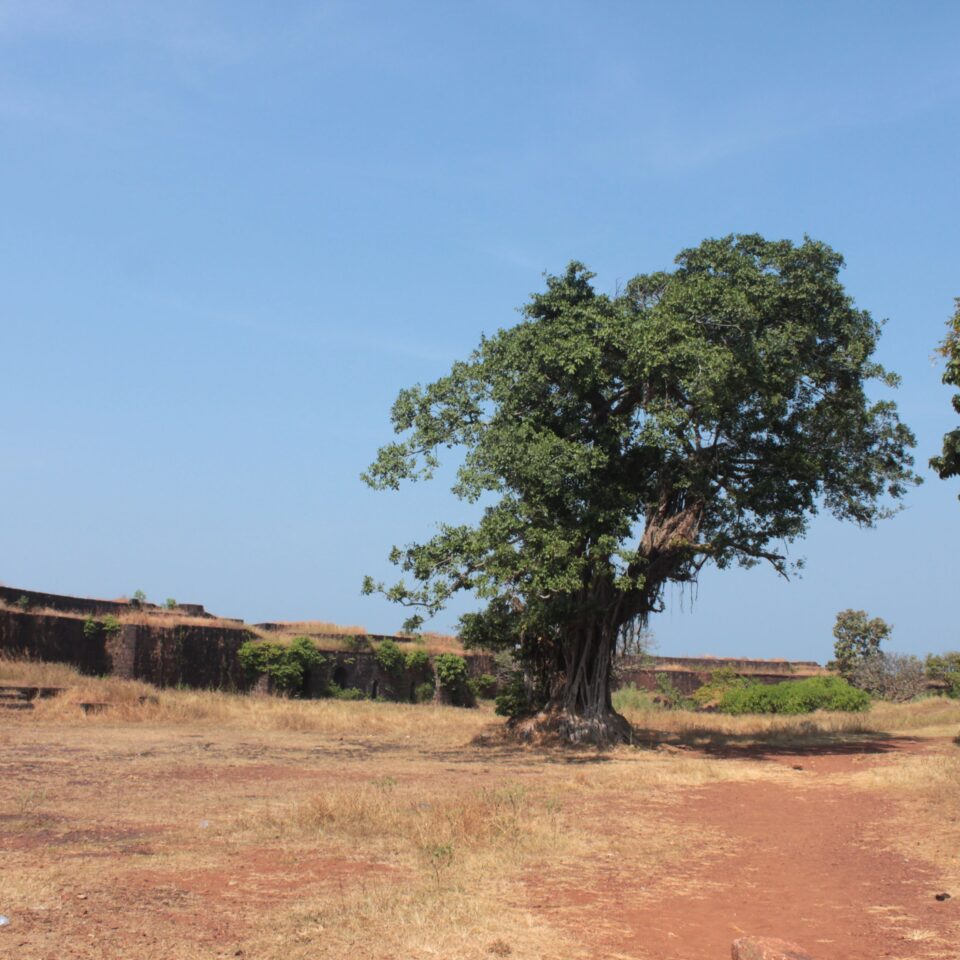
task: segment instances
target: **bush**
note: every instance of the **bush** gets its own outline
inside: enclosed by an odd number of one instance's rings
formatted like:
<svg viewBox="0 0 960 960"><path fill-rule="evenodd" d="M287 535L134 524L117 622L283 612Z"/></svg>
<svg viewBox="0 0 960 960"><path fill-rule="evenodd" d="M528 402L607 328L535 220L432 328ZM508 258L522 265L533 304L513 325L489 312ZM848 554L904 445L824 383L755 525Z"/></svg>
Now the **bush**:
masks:
<svg viewBox="0 0 960 960"><path fill-rule="evenodd" d="M415 649L410 651L406 654L405 661L406 668L412 673L420 675L424 675L432 672L429 656L425 650L421 649Z"/></svg>
<svg viewBox="0 0 960 960"><path fill-rule="evenodd" d="M327 686L327 695L337 700L356 701L366 699L365 694L359 688L342 688L334 682L330 682Z"/></svg>
<svg viewBox="0 0 960 960"><path fill-rule="evenodd" d="M297 696L302 695L307 670L322 665L325 660L309 637L297 637L287 646L270 642L245 641L239 649L238 655L241 665L251 679L260 675L268 676L274 689L285 694Z"/></svg>
<svg viewBox="0 0 960 960"><path fill-rule="evenodd" d="M882 699L898 702L906 702L924 694L927 689L927 676L922 662L915 656L880 652L866 658L859 662L853 669L851 680L854 686Z"/></svg>
<svg viewBox="0 0 960 960"><path fill-rule="evenodd" d="M342 639L344 645L347 650L354 653L367 652L373 647L367 635L345 635Z"/></svg>
<svg viewBox="0 0 960 960"><path fill-rule="evenodd" d="M414 698L416 703L425 703L433 700L435 693L435 688L433 682L425 682L417 685L414 691Z"/></svg>
<svg viewBox="0 0 960 960"><path fill-rule="evenodd" d="M475 697L479 698L488 699L493 698L497 689L497 678L489 674L483 674L478 677L472 679L468 681L471 690Z"/></svg>
<svg viewBox="0 0 960 960"><path fill-rule="evenodd" d="M673 681L669 673L661 672L656 674L655 679L658 697L671 709L683 709L692 706L692 701L684 697Z"/></svg>
<svg viewBox="0 0 960 960"><path fill-rule="evenodd" d="M96 619L92 616L87 617L84 622L83 629L84 637L90 640L94 640L102 634L108 639L121 631L121 625L118 619L112 615L107 615L102 620Z"/></svg>
<svg viewBox="0 0 960 960"><path fill-rule="evenodd" d="M612 693L612 703L615 710L621 713L626 710L643 711L654 709L655 705L648 690L636 688L635 683L631 682Z"/></svg>
<svg viewBox="0 0 960 960"><path fill-rule="evenodd" d="M859 712L867 709L870 703L870 697L865 691L857 689L841 677L812 677L798 681L786 681L771 685L759 683L750 683L744 686L730 688L723 696L719 705L720 712L730 714L804 714L820 709L847 712Z"/></svg>
<svg viewBox="0 0 960 960"><path fill-rule="evenodd" d="M397 678L403 672L406 662L404 655L394 640L386 639L380 643L374 654L375 659L379 667L393 678Z"/></svg>
<svg viewBox="0 0 960 960"><path fill-rule="evenodd" d="M750 682L736 673L732 667L727 666L713 670L709 681L693 693L691 698L698 707L703 707L719 703L728 690L747 686Z"/></svg>
<svg viewBox="0 0 960 960"><path fill-rule="evenodd" d="M468 667L465 659L455 654L446 653L435 656L433 663L437 685L453 705L464 706L473 706L473 695L468 682Z"/></svg>

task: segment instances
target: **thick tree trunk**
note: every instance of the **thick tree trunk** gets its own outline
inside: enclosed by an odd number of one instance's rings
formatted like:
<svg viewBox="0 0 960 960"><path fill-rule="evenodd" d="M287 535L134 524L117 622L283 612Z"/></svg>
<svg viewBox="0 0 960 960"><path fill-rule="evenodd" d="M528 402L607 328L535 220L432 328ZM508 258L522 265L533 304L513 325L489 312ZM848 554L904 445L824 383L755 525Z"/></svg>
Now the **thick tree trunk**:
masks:
<svg viewBox="0 0 960 960"><path fill-rule="evenodd" d="M552 672L550 699L541 712L517 724L517 731L523 739L558 739L567 743L603 746L632 742L632 730L627 720L614 710L611 701L610 680L617 630L610 625L591 624L568 639L558 654L561 661Z"/></svg>

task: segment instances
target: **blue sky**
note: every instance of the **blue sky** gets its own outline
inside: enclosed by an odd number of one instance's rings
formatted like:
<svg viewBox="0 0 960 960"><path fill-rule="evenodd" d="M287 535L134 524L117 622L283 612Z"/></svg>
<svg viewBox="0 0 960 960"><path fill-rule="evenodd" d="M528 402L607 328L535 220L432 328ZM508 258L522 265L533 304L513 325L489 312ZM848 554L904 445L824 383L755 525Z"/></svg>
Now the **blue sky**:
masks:
<svg viewBox="0 0 960 960"><path fill-rule="evenodd" d="M808 559L804 579L783 584L768 570L707 573L695 597L675 593L652 624L662 653L828 658L835 612L856 606L895 623L894 648L912 652L960 647L955 604L960 485L934 479L925 464L955 420L932 353L959 292L960 6L950 3L333 2L176 2L0 0L0 437L0 580L12 586L111 597L141 589L251 620L313 617L395 630L401 612L358 591L364 573L387 577L389 546L428 536L435 521L460 517L460 507L436 484L374 494L357 477L389 435L388 408L400 387L437 377L488 333L517 321L515 309L574 257L590 265L605 290L640 272L668 267L679 249L731 231L825 240L847 257L845 283L859 305L887 321L879 358L904 376L896 399L918 438L917 461L928 478L900 516L869 532L820 518L794 553ZM451 628L462 605L434 624Z"/></svg>

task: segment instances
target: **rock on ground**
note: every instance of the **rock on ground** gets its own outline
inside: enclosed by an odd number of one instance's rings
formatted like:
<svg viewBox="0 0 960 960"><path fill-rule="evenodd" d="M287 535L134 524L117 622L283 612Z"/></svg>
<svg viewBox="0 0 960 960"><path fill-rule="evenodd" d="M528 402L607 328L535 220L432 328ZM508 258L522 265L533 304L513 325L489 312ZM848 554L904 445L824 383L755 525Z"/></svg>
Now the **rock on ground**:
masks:
<svg viewBox="0 0 960 960"><path fill-rule="evenodd" d="M748 937L736 939L732 946L732 960L813 960L810 954L798 946L778 938L762 937Z"/></svg>

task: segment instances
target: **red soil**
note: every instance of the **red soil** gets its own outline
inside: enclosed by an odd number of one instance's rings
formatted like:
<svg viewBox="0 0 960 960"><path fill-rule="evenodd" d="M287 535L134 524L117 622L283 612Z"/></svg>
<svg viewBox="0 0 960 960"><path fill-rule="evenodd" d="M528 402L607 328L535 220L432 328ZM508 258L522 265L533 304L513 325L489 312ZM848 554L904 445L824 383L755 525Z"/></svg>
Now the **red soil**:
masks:
<svg viewBox="0 0 960 960"><path fill-rule="evenodd" d="M798 781L720 782L691 791L682 803L652 812L638 799L634 816L656 816L665 829L693 822L721 832L732 842L720 856L686 860L665 870L663 876L640 876L603 887L593 870L571 889L570 876L562 887L550 884L539 907L557 911L558 921L582 936L588 929L595 957L625 957L664 960L720 960L729 956L732 940L746 935L779 937L799 944L817 960L878 960L884 958L958 957L955 946L960 940L960 889L945 903L934 898L943 888L935 870L920 861L906 858L892 846L904 823L895 819L892 803L878 795L831 782L828 775L861 769L876 759L861 753L783 753L769 759L789 766ZM871 746L875 751L942 749L944 745L886 741Z"/></svg>

